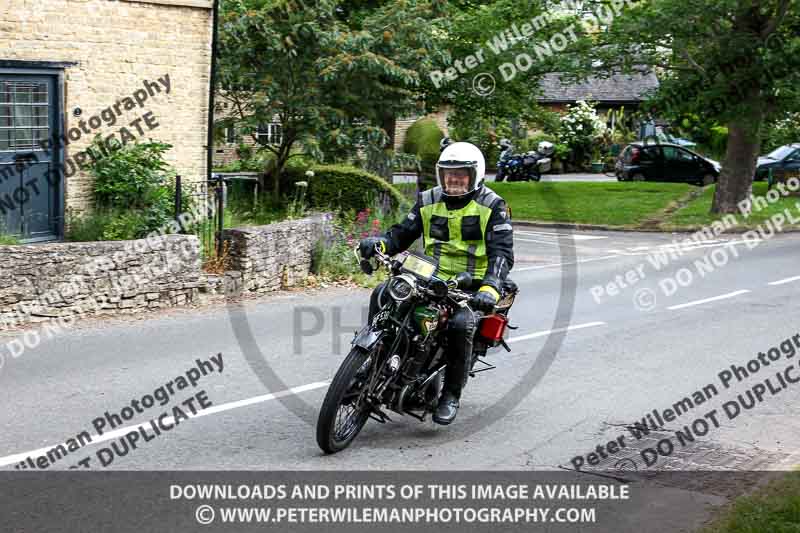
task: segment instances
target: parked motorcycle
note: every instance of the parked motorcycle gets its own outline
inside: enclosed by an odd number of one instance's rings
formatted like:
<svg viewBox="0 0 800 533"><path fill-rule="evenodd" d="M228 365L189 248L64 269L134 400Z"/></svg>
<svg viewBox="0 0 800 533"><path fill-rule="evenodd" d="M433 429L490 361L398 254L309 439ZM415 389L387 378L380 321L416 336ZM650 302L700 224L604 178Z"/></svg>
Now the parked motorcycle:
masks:
<svg viewBox="0 0 800 533"><path fill-rule="evenodd" d="M467 305L473 296L468 290L474 285L469 273L460 274L447 282L435 276L437 262L434 258L410 253L401 259L393 259L376 248L375 258L379 267L386 268L390 276L386 286L387 302L373 318L354 337L350 351L330 384L319 415L316 431L317 442L325 453L335 453L348 447L370 418L383 424L391 420L384 409L423 421L435 411L444 386L446 363L445 347L447 322L456 308ZM483 360L489 348L500 346L511 352L504 339L508 329L516 329L508 324L508 313L518 291L516 284L507 279L498 303L493 312L480 317L475 339L469 376L474 377L477 373L496 368ZM370 274L375 270L371 262L361 259L360 264L363 272ZM473 368L479 361L482 365L480 369Z"/></svg>
<svg viewBox="0 0 800 533"><path fill-rule="evenodd" d="M536 151L530 151L524 154L513 155L513 145L508 139L502 139L499 144L502 149L497 164L497 174L495 180L499 182L504 181L540 181L542 174L550 170L552 163L551 157L555 148L552 143L545 141L539 143Z"/></svg>

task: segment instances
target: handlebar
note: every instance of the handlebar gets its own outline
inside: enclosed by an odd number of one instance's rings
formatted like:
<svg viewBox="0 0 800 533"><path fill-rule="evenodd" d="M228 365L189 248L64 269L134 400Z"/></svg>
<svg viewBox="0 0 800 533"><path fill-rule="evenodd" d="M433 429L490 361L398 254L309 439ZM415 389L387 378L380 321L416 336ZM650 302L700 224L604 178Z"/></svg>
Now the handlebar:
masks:
<svg viewBox="0 0 800 533"><path fill-rule="evenodd" d="M445 283L448 288L448 296L457 301L467 301L472 299L473 295L458 288L457 283L454 279L445 280L434 275L431 277L431 281L437 280ZM391 272L395 269L395 263L390 256L382 252L379 246L375 245L375 252L374 257L378 263ZM354 249L354 254L359 261L362 267L362 271L369 274L373 273L375 269L373 268L368 259L365 259L360 256L358 245ZM429 294L433 294L430 289L423 287L424 291ZM367 273L364 267L368 265L371 271Z"/></svg>

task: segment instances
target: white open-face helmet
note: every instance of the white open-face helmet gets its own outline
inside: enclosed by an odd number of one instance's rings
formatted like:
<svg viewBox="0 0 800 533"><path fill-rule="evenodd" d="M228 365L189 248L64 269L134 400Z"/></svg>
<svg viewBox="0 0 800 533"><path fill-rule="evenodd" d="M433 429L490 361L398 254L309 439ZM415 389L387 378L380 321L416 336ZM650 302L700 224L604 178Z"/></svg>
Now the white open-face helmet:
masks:
<svg viewBox="0 0 800 533"><path fill-rule="evenodd" d="M485 172L485 160L483 155L479 148L471 143L463 142L457 142L447 146L441 153L438 161L436 165L436 172L437 182L445 195L453 197L463 196L476 190L483 184ZM446 187L444 177L445 169L466 169L470 177L466 193L454 194L448 191Z"/></svg>

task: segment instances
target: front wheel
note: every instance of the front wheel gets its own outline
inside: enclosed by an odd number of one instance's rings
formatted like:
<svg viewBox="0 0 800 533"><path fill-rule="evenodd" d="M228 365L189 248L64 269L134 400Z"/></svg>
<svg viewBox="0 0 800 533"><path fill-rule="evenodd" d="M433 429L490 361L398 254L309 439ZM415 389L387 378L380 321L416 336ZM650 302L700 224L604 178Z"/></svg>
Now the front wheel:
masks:
<svg viewBox="0 0 800 533"><path fill-rule="evenodd" d="M346 357L332 381L322 405L318 419L316 435L318 444L323 451L328 454L336 453L348 447L362 429L369 417L371 407L367 403L366 393L372 360L369 353L358 347L354 347Z"/></svg>

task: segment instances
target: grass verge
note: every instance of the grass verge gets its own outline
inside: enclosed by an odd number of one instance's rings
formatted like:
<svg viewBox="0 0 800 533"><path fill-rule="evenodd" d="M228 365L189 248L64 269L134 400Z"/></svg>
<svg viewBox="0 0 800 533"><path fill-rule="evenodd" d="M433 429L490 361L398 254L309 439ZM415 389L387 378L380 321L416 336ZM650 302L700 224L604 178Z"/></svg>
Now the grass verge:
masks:
<svg viewBox="0 0 800 533"><path fill-rule="evenodd" d="M712 524L702 530L702 533L787 533L800 531L800 472L791 472L785 476L771 482L750 495L738 498L717 517Z"/></svg>
<svg viewBox="0 0 800 533"><path fill-rule="evenodd" d="M565 182L523 183L487 183L490 187L503 197L511 207L513 220L521 221L553 222L604 225L634 228L653 218L694 189L692 185L672 183L649 183L645 182L623 183L606 182L600 183Z"/></svg>
<svg viewBox="0 0 800 533"><path fill-rule="evenodd" d="M697 228L708 225L722 217L718 215L713 215L709 213L715 192L716 186L711 186L704 190L702 195L674 213L663 223L662 227L667 230L677 228ZM735 215L738 223L737 228L744 229L752 229L763 223L775 214L782 212L788 208L795 217L800 217L800 211L797 206L800 198L790 196L784 197L759 209L754 208L751 214L746 217L739 214ZM767 182L754 182L753 187L753 197L765 197L767 190ZM784 227L799 227L788 224Z"/></svg>

